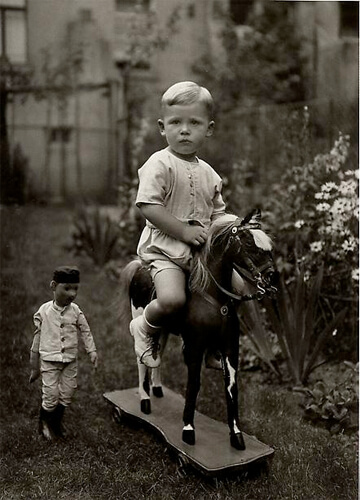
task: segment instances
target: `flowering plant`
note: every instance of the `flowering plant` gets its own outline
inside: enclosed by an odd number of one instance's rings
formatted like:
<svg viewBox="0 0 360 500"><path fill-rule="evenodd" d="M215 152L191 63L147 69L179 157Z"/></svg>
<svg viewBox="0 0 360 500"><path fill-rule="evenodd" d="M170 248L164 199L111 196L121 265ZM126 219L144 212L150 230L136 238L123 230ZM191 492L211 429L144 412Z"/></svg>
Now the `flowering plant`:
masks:
<svg viewBox="0 0 360 500"><path fill-rule="evenodd" d="M348 279L358 282L358 264L357 260L358 242L358 170L345 169L349 146L349 137L340 135L329 154L318 154L312 163L290 168L285 174L279 184L275 186L275 207L270 208L270 221L279 237L281 254L278 262L279 270L285 270L290 275L296 273L300 266L305 265L308 277L324 261L327 275L337 273L343 274Z"/></svg>
<svg viewBox="0 0 360 500"><path fill-rule="evenodd" d="M294 281L299 274L300 268L304 269L304 280L310 279L323 264L324 268L324 276L321 293L323 304L322 314L329 319L346 305L353 306L347 319L351 321L357 316L355 309L358 291L358 170L350 170L347 165L349 146L349 137L340 134L329 153L317 155L313 161L289 168L282 178L279 184L274 187L274 194L271 199L273 204L268 206L268 219L277 238L278 268L284 275L288 283ZM356 319L351 326L355 327Z"/></svg>

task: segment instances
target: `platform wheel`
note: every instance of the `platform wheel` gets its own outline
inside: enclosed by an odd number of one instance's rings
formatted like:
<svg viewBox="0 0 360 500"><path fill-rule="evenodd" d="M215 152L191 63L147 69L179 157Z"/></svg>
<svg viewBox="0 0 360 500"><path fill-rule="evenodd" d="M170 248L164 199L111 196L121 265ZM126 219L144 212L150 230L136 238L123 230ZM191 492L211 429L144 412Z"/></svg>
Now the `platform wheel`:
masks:
<svg viewBox="0 0 360 500"><path fill-rule="evenodd" d="M123 419L121 412L121 410L117 407L115 406L112 411L112 417L113 421L117 424L121 424Z"/></svg>
<svg viewBox="0 0 360 500"><path fill-rule="evenodd" d="M178 458L178 467L177 471L180 476L182 477L186 477L188 474L189 464L190 464L189 460L185 457L181 455L179 455Z"/></svg>

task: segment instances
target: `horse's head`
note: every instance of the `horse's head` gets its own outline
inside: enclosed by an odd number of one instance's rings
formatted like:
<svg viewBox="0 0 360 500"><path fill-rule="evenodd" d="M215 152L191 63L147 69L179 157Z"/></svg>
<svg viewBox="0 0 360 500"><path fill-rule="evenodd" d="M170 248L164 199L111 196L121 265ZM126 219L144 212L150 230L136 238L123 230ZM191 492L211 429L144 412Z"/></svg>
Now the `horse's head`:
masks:
<svg viewBox="0 0 360 500"><path fill-rule="evenodd" d="M271 238L261 229L261 213L258 208L250 213L243 219L236 218L229 230L227 249L227 255L231 258L233 267L247 282L253 284L262 293L266 292L271 293L277 291L274 286L276 275L274 263L272 254L273 246Z"/></svg>
<svg viewBox="0 0 360 500"><path fill-rule="evenodd" d="M195 260L194 272L192 274L193 289L201 290L205 288L216 267L219 279L219 269L234 269L244 280L248 285L252 285L260 296L265 293L270 293L276 291L274 286L275 270L272 254L273 245L270 238L261 228L261 214L259 209L253 211L242 220L234 215L227 214L215 220L210 228L207 241L199 255Z"/></svg>

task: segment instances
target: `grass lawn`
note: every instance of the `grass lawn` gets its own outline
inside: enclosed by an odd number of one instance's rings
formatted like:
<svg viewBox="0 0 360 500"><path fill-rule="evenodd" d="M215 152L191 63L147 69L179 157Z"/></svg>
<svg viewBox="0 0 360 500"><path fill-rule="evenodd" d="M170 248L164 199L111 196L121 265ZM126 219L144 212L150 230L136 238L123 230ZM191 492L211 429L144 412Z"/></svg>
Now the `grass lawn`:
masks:
<svg viewBox="0 0 360 500"><path fill-rule="evenodd" d="M114 423L111 417L111 409L101 396L105 392L137 385L137 370L130 336L119 331L117 316L116 284L84 258L73 258L65 249L72 215L71 211L60 208L22 207L1 209L2 278L1 283L1 381L1 475L0 498L5 500L18 499L156 499L208 500L222 499L278 499L355 500L357 496L357 449L343 437L331 437L328 432L303 422L298 404L298 395L281 386L260 384L248 376L240 378L241 420L245 431L275 448L275 454L269 471L253 471L234 477L207 479L193 472L183 475L177 463L158 438L140 427ZM33 331L32 316L41 303L51 299L49 284L54 266L73 262L81 268L82 278L77 302L83 310L92 328L99 355L99 367L96 374L81 345L79 361L78 390L72 405L67 411L64 422L69 436L64 442L47 443L37 435L40 398L40 382L29 385L29 352ZM198 410L218 420L226 421L226 414L221 373L207 370L203 372L202 387L198 402ZM180 339L172 336L164 362L164 382L170 388L184 394L186 371L182 360ZM183 425L179 420L179 434Z"/></svg>

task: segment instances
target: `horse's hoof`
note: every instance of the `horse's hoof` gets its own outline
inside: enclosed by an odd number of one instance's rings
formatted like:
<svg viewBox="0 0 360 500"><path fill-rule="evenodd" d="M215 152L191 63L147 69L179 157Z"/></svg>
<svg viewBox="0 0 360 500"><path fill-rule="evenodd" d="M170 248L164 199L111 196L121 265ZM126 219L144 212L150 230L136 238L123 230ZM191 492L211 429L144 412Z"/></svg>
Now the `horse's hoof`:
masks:
<svg viewBox="0 0 360 500"><path fill-rule="evenodd" d="M153 391L153 395L158 398L162 398L164 396L163 391L161 386L153 386L152 391Z"/></svg>
<svg viewBox="0 0 360 500"><path fill-rule="evenodd" d="M194 445L195 443L195 432L193 429L191 430L184 429L182 433L182 440L186 443L190 445Z"/></svg>
<svg viewBox="0 0 360 500"><path fill-rule="evenodd" d="M243 436L241 432L238 433L230 435L230 440L231 446L238 450L245 450L246 448L245 442L244 441Z"/></svg>
<svg viewBox="0 0 360 500"><path fill-rule="evenodd" d="M141 402L141 412L145 414L151 414L151 403L150 399L142 399Z"/></svg>

